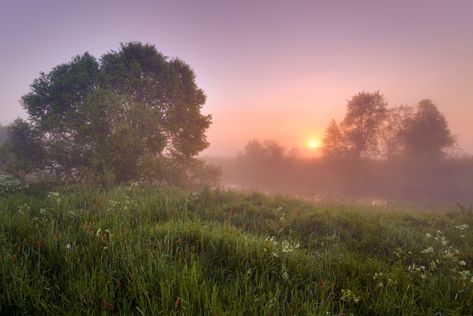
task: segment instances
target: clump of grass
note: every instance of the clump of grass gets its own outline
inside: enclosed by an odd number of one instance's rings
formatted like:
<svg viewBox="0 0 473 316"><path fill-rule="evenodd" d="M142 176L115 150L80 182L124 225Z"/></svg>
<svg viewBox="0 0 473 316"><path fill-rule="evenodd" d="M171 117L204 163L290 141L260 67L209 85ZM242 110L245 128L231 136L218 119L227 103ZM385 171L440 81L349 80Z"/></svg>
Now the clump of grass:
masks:
<svg viewBox="0 0 473 316"><path fill-rule="evenodd" d="M193 192L161 187L133 186L100 190L90 187L32 189L4 194L0 202L0 274L0 314L153 314L279 315L324 314L381 314L385 315L445 313L463 315L473 313L473 215L468 212L418 212L414 209L393 210L384 208L326 202L310 203L281 197L208 190Z"/></svg>

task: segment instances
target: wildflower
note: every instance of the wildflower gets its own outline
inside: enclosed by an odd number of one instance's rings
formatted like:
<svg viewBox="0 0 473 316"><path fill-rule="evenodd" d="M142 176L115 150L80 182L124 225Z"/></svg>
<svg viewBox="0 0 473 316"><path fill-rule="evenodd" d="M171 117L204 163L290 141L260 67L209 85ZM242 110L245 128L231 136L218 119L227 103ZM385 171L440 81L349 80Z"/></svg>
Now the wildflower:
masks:
<svg viewBox="0 0 473 316"><path fill-rule="evenodd" d="M373 276L373 280L375 280L382 277L383 275L383 273L381 272L377 273L376 272Z"/></svg>
<svg viewBox="0 0 473 316"><path fill-rule="evenodd" d="M65 247L67 250L71 249L71 246L68 242L65 246Z"/></svg>
<svg viewBox="0 0 473 316"><path fill-rule="evenodd" d="M467 265L465 264L467 263L463 260L459 261L459 264L463 266Z"/></svg>
<svg viewBox="0 0 473 316"><path fill-rule="evenodd" d="M434 250L434 248L433 247L429 247L425 249L420 252L424 254L432 253Z"/></svg>
<svg viewBox="0 0 473 316"><path fill-rule="evenodd" d="M454 251L453 251L450 249L446 249L443 254L444 258L449 259L453 259L454 257Z"/></svg>
<svg viewBox="0 0 473 316"><path fill-rule="evenodd" d="M287 253L287 252L291 252L298 248L299 248L300 244L299 243L292 245L287 241L285 239L282 243L282 252Z"/></svg>
<svg viewBox="0 0 473 316"><path fill-rule="evenodd" d="M284 280L288 280L289 279L289 275L288 270L285 264L283 263L281 267L281 273L282 277Z"/></svg>
<svg viewBox="0 0 473 316"><path fill-rule="evenodd" d="M49 199L54 200L58 205L61 201L60 194L59 192L49 192L47 196Z"/></svg>
<svg viewBox="0 0 473 316"><path fill-rule="evenodd" d="M444 236L443 237L442 235L441 240L442 245L447 245L448 242Z"/></svg>
<svg viewBox="0 0 473 316"><path fill-rule="evenodd" d="M469 270L462 270L464 271L459 271L460 277L461 280L465 281L469 279L471 275L471 274Z"/></svg>
<svg viewBox="0 0 473 316"><path fill-rule="evenodd" d="M354 303L358 303L360 299L360 297L354 294L351 290L347 289L343 289L341 290L342 294L341 300L347 302L353 301Z"/></svg>
<svg viewBox="0 0 473 316"><path fill-rule="evenodd" d="M403 251L401 247L397 247L394 252L397 257L400 258L401 258Z"/></svg>
<svg viewBox="0 0 473 316"><path fill-rule="evenodd" d="M432 235L430 233L426 233L425 236L428 238L432 238Z"/></svg>
<svg viewBox="0 0 473 316"><path fill-rule="evenodd" d="M463 225L456 225L455 228L459 230L465 230L469 228L469 225L465 224L461 224Z"/></svg>
<svg viewBox="0 0 473 316"><path fill-rule="evenodd" d="M278 258L280 256L275 252L271 252L271 253L274 257Z"/></svg>

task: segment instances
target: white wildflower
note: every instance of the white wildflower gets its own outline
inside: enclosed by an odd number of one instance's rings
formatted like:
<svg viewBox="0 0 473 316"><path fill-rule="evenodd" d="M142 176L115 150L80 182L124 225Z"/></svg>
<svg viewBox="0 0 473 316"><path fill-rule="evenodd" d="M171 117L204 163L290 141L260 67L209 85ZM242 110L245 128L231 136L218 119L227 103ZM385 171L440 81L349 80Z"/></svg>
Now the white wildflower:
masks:
<svg viewBox="0 0 473 316"><path fill-rule="evenodd" d="M459 271L461 281L462 280L464 280L464 281L469 279L471 275L470 271L468 270L462 270L464 271Z"/></svg>
<svg viewBox="0 0 473 316"><path fill-rule="evenodd" d="M60 204L61 201L60 194L59 192L49 192L47 196L50 199L54 201L55 201L56 204Z"/></svg>
<svg viewBox="0 0 473 316"><path fill-rule="evenodd" d="M465 224L461 224L463 225L456 225L455 228L459 230L465 230L469 228L469 225Z"/></svg>
<svg viewBox="0 0 473 316"><path fill-rule="evenodd" d="M442 235L441 240L442 245L447 245L448 242L444 236L443 237Z"/></svg>
<svg viewBox="0 0 473 316"><path fill-rule="evenodd" d="M467 265L465 264L467 263L463 260L459 261L459 264L463 266Z"/></svg>
<svg viewBox="0 0 473 316"><path fill-rule="evenodd" d="M283 241L282 242L282 252L286 253L288 252L292 252L296 249L299 248L300 244L298 243L293 245L291 244L286 240L285 240Z"/></svg>
<svg viewBox="0 0 473 316"><path fill-rule="evenodd" d="M281 267L281 273L282 277L284 280L288 280L289 279L289 275L288 270L285 264L283 263Z"/></svg>
<svg viewBox="0 0 473 316"><path fill-rule="evenodd" d="M432 236L430 233L426 233L425 235L427 238L431 238Z"/></svg>
<svg viewBox="0 0 473 316"><path fill-rule="evenodd" d="M343 289L341 290L342 294L341 300L347 302L351 302L358 303L360 299L360 297L354 294L351 290L347 289Z"/></svg>
<svg viewBox="0 0 473 316"><path fill-rule="evenodd" d="M65 247L67 250L71 249L71 246L68 242L65 246Z"/></svg>
<svg viewBox="0 0 473 316"><path fill-rule="evenodd" d="M434 250L434 248L433 247L429 247L425 249L420 252L424 254L432 253Z"/></svg>

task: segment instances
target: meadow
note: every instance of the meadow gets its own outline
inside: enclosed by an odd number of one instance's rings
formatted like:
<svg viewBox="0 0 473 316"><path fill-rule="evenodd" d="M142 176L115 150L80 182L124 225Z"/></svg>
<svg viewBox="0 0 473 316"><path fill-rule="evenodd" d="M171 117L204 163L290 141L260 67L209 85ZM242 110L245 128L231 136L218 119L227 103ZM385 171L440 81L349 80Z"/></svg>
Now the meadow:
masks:
<svg viewBox="0 0 473 316"><path fill-rule="evenodd" d="M392 204L373 206L340 201L309 202L280 196L267 196L257 193L241 193L208 189L195 192L177 189L134 184L104 189L82 186L60 187L32 187L14 192L4 192L0 197L0 315L106 315L110 314L141 315L462 315L473 314L473 211L460 205L447 207Z"/></svg>

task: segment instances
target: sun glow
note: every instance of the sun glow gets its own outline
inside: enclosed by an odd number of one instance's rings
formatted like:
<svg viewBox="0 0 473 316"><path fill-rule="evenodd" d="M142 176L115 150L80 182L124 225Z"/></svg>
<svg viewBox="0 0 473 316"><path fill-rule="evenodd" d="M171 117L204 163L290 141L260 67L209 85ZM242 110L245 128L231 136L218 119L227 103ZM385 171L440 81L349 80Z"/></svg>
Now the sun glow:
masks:
<svg viewBox="0 0 473 316"><path fill-rule="evenodd" d="M307 148L312 149L317 149L321 147L321 143L319 139L313 138L309 138L306 142L306 144Z"/></svg>

